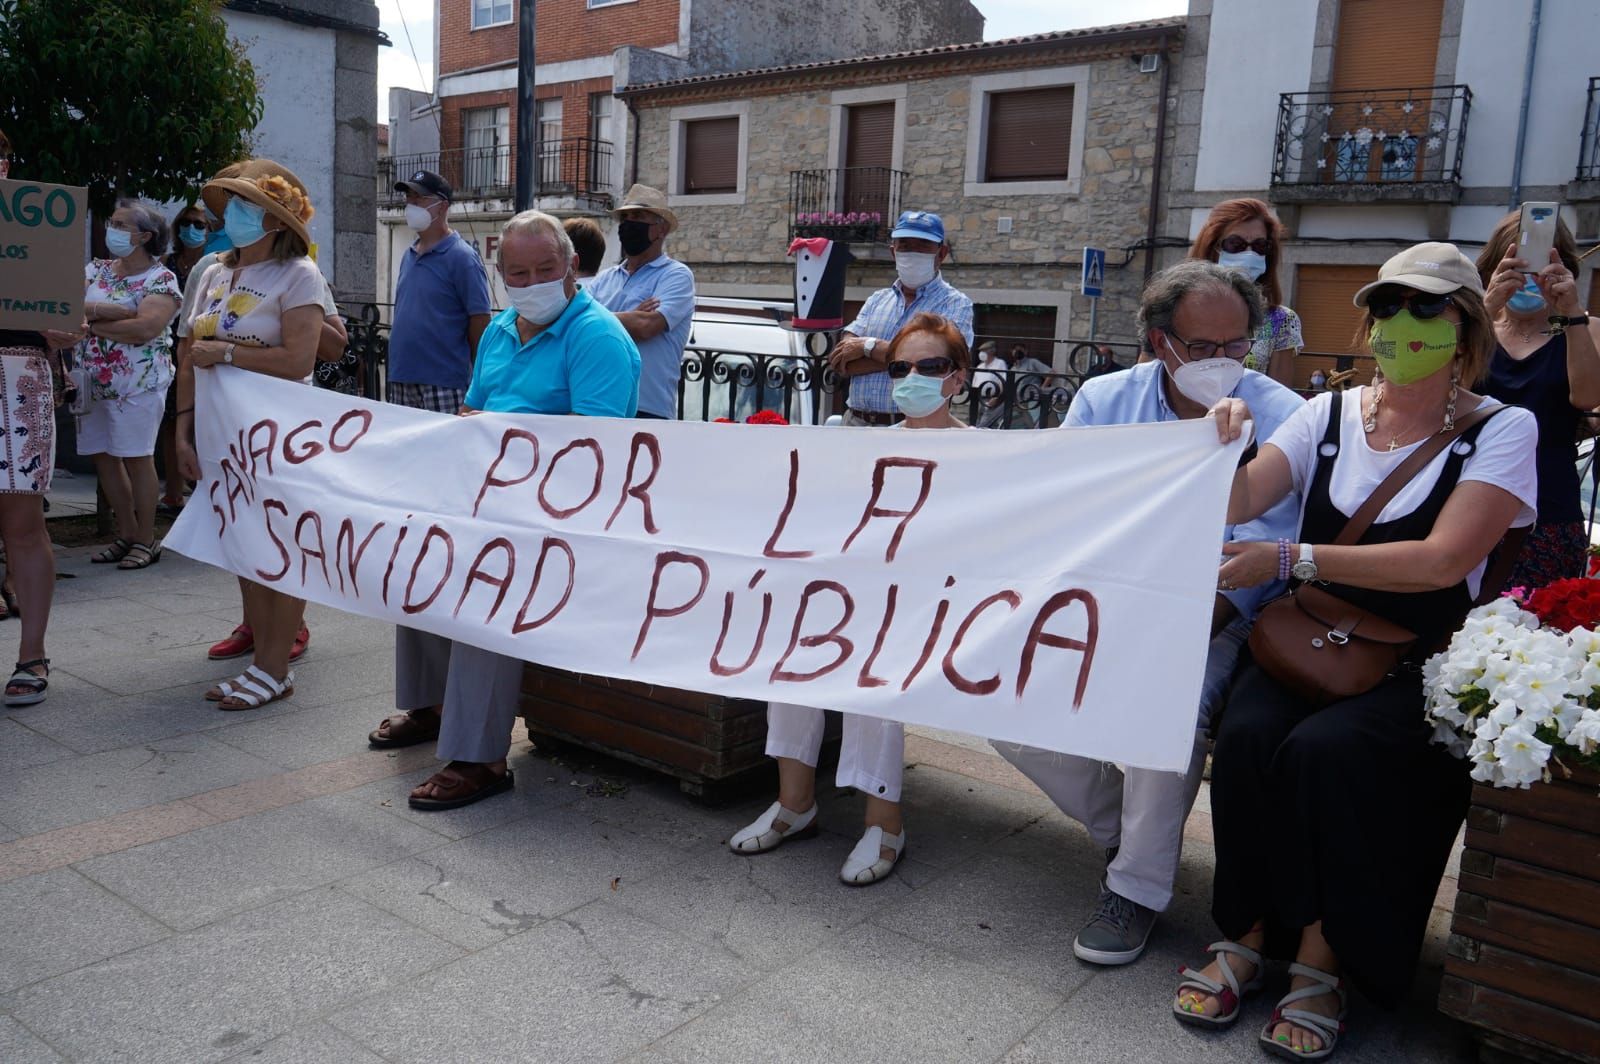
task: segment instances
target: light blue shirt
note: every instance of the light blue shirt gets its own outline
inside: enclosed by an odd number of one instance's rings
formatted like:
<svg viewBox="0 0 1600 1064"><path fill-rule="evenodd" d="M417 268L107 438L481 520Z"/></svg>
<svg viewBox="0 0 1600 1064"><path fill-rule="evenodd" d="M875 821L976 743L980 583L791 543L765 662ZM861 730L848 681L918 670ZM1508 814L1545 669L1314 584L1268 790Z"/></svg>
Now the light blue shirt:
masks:
<svg viewBox="0 0 1600 1064"><path fill-rule="evenodd" d="M518 332L516 308L507 308L492 319L481 338L465 405L480 411L621 417L633 417L637 408L640 357L637 348L619 321L580 289L556 320L524 344Z"/></svg>
<svg viewBox="0 0 1600 1064"><path fill-rule="evenodd" d="M1180 420L1168 404L1163 386L1164 366L1157 360L1085 381L1072 401L1062 427L1140 424ZM1247 369L1233 394L1245 401L1255 422L1254 434L1257 443L1268 441L1280 425L1305 404L1299 395L1263 374ZM1300 507L1298 498L1292 492L1262 516L1248 523L1225 526L1224 542L1294 540L1299 533ZM1253 588L1219 592L1229 599L1244 620L1253 620L1261 605L1283 593L1285 582L1275 580Z"/></svg>
<svg viewBox="0 0 1600 1064"><path fill-rule="evenodd" d="M973 341L973 305L970 298L946 282L941 273L917 291L908 305L899 282L873 293L862 307L858 316L844 331L863 338L871 337L887 342L917 313L926 312L944 317L956 325L970 347ZM893 382L885 371L851 377L847 405L857 411L877 413L896 413L892 397Z"/></svg>
<svg viewBox="0 0 1600 1064"><path fill-rule="evenodd" d="M586 289L600 305L613 312L623 312L635 309L652 295L661 302L657 310L666 320L667 328L663 333L637 344L642 363L638 404L640 411L666 418L676 418L678 386L683 353L689 337L695 303L694 279L691 268L663 253L630 274L621 263L599 273Z"/></svg>

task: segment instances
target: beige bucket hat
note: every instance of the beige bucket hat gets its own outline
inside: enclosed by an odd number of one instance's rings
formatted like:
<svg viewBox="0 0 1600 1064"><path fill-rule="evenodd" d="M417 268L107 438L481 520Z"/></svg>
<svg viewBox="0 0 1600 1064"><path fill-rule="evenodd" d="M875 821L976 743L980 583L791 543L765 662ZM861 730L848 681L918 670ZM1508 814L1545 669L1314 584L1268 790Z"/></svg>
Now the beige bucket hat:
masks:
<svg viewBox="0 0 1600 1064"><path fill-rule="evenodd" d="M236 195L260 207L283 222L309 246L312 242L308 225L315 212L304 183L289 169L269 159L251 159L239 164L233 176L214 178L202 187L201 196L207 208L218 218L223 217L228 194Z"/></svg>
<svg viewBox="0 0 1600 1064"><path fill-rule="evenodd" d="M629 188L620 205L610 212L615 216L620 216L621 212L632 210L643 210L652 212L664 219L668 226L669 232L676 230L678 223L676 215L667 205L667 197L661 191L646 185L636 183Z"/></svg>

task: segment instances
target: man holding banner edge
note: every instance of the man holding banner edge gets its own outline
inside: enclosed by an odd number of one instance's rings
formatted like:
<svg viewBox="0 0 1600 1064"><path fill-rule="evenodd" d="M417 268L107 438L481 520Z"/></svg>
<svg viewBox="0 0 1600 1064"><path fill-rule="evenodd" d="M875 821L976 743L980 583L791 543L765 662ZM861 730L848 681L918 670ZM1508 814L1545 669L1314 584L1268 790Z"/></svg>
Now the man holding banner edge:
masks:
<svg viewBox="0 0 1600 1064"><path fill-rule="evenodd" d="M1206 753L1206 735L1211 712L1221 704L1257 610L1284 587L1282 579L1245 590L1219 584L1192 751L1186 773L1160 772L1008 743L992 744L1107 849L1107 867L1096 912L1074 940L1074 955L1091 963L1119 965L1139 959L1159 913L1170 904L1181 851L1183 826L1198 791ZM1264 309L1258 289L1214 264L1187 261L1158 274L1145 289L1138 313L1139 332L1154 360L1085 382L1067 413L1066 427L1131 424L1203 418L1214 403L1227 395L1244 395L1258 420L1257 437L1265 439L1304 402L1278 383L1241 365ZM1299 512L1288 498L1257 520L1225 529L1225 541L1276 541L1295 534Z"/></svg>

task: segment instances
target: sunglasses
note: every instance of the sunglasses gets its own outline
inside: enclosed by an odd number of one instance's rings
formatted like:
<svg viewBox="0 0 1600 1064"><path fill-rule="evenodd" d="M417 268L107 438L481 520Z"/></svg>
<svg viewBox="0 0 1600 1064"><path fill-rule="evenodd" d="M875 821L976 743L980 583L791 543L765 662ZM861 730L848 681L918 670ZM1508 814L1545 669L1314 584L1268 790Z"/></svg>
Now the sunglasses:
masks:
<svg viewBox="0 0 1600 1064"><path fill-rule="evenodd" d="M890 362L885 368L890 378L898 380L909 376L914 369L920 376L941 377L949 375L955 368L954 360L947 356L934 356L913 362L901 360Z"/></svg>
<svg viewBox="0 0 1600 1064"><path fill-rule="evenodd" d="M1239 235L1231 235L1222 239L1218 246L1220 250L1231 254L1238 254L1244 252L1247 248L1263 256L1267 255L1271 247L1270 239L1264 237L1249 241Z"/></svg>
<svg viewBox="0 0 1600 1064"><path fill-rule="evenodd" d="M1408 307L1413 316L1420 320L1428 320L1439 316L1445 308L1454 304L1453 298L1448 294L1437 295L1421 292L1400 286L1385 286L1374 290L1368 295L1367 308L1375 319L1387 319L1392 317L1404 307Z"/></svg>

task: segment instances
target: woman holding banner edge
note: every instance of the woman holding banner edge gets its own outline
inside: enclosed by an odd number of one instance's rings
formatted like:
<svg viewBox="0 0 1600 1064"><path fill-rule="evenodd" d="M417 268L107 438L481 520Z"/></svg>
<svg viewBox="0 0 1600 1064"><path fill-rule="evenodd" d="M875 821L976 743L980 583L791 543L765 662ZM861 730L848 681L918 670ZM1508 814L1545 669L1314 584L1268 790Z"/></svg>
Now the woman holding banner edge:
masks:
<svg viewBox="0 0 1600 1064"><path fill-rule="evenodd" d="M866 886L888 877L905 851L906 843L900 800L904 762L904 727L901 722L845 713L836 785L855 788L866 797L863 835L844 862L838 877L849 886ZM769 704L766 754L779 762L779 798L758 819L732 836L728 844L733 852L747 857L768 852L787 842L817 835L816 766L823 738L825 718L823 709L774 701ZM962 429L970 427L953 416L949 403L964 387L972 359L961 330L947 319L926 312L915 315L890 342L886 364L896 406L905 417L895 428L922 429Z"/></svg>
<svg viewBox="0 0 1600 1064"><path fill-rule="evenodd" d="M208 210L224 219L224 229L233 246L200 280L202 294L190 322L191 342L186 366L180 371L177 417L179 460L184 477L203 479L192 437L196 397L192 371L222 364L283 379L310 383L323 326L325 281L310 257L309 220L315 212L303 183L292 172L270 160L254 159L241 164L234 176L213 178L200 191ZM246 622L254 634L253 662L243 673L208 690L205 697L227 711L257 708L293 694L294 676L288 662L302 623L305 602L253 581L241 580Z"/></svg>
<svg viewBox="0 0 1600 1064"><path fill-rule="evenodd" d="M1264 952L1291 956L1291 983L1259 1037L1266 1050L1295 1060L1323 1059L1332 1053L1344 1028L1348 980L1380 1007L1394 1007L1408 992L1439 880L1466 810L1471 785L1466 763L1431 741L1420 664L1451 632L1499 573L1488 571L1487 558L1509 528L1533 522L1536 491L1534 417L1525 410L1498 406L1462 386L1480 377L1494 343L1477 269L1453 244L1423 243L1398 254L1354 298L1381 375L1370 387L1319 395L1281 426L1234 478L1227 519L1243 520L1292 493L1304 503L1300 543L1230 543L1218 577L1221 586L1252 586L1270 578L1292 556L1297 600L1308 589L1336 600L1357 619L1340 622L1348 632L1371 617L1416 635L1397 665L1366 691L1340 698L1300 672L1292 658L1257 653L1237 677L1217 732L1213 758L1212 806L1217 859L1211 912L1225 938L1208 948L1216 959L1200 970L1185 969L1172 1010L1182 1022L1220 1029L1240 1017L1242 999L1261 986ZM1242 399L1225 399L1211 409L1223 442L1238 438L1250 413ZM1270 606L1257 621L1256 637L1268 627Z"/></svg>
<svg viewBox="0 0 1600 1064"><path fill-rule="evenodd" d="M5 705L22 707L45 700L50 664L44 646L55 581L54 554L45 523L43 501L49 489L54 466L54 415L61 393L54 384L63 378L59 352L77 342L78 333L0 330L0 372L3 376L4 426L18 457L0 481L0 538L4 544L9 583L14 583L21 626L21 641L14 673L5 686ZM0 178L9 178L12 146L4 131L0 131Z"/></svg>

